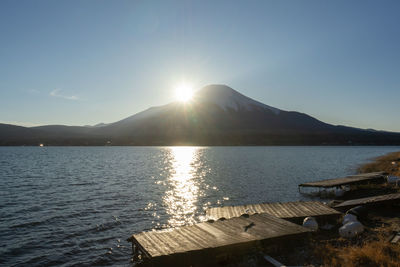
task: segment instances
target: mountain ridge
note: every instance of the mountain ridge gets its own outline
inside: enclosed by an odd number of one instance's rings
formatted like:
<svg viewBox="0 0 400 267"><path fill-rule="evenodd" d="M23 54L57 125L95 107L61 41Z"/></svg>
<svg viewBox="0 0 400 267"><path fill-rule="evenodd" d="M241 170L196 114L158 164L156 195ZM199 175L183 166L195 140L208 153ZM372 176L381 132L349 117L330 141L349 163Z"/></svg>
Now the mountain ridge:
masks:
<svg viewBox="0 0 400 267"><path fill-rule="evenodd" d="M306 114L294 111L285 111L265 104L248 97L225 85L212 84L204 87L195 93L192 100L188 103L176 102L150 108L115 122L106 124L98 124L94 126L77 126L49 125L28 127L0 124L0 145L36 145L41 142L50 145L178 145L182 144L195 145L338 145L348 145L361 144L365 145L400 144L400 133L395 133L328 124Z"/></svg>

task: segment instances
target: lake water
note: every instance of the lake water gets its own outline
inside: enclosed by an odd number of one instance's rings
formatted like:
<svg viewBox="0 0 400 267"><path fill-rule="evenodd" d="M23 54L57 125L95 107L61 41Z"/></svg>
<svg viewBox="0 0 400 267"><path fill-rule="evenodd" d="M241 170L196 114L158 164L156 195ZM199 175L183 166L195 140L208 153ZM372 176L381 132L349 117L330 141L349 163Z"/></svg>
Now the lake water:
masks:
<svg viewBox="0 0 400 267"><path fill-rule="evenodd" d="M152 229L183 225L204 220L204 211L207 207L262 202L299 200L306 198L299 194L297 185L303 182L354 174L358 165L388 152L399 151L400 147L42 147L0 147L0 266L50 266L54 265L69 266L130 266L131 248L126 239L133 233Z"/></svg>

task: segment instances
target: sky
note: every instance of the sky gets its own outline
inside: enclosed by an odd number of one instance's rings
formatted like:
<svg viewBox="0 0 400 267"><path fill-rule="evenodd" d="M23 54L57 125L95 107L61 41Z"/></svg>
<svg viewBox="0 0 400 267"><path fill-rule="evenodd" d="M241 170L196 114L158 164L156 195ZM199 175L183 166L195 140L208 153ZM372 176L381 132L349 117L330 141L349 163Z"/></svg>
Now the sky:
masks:
<svg viewBox="0 0 400 267"><path fill-rule="evenodd" d="M400 1L337 0L325 1L266 0L256 1L117 1L87 0L83 1L1 0L0 5L0 122L29 126L50 124L83 125L114 122L151 107L175 101L174 88L182 82L190 84L197 90L209 84L225 84L247 96L279 109L302 112L328 123L400 132L399 102L400 96Z"/></svg>

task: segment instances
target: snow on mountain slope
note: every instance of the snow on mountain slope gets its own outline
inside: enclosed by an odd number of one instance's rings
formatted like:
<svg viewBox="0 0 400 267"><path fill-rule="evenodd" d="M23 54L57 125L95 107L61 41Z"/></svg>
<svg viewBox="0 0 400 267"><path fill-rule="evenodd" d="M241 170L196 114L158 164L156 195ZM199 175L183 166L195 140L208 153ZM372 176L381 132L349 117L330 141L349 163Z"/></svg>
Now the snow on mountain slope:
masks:
<svg viewBox="0 0 400 267"><path fill-rule="evenodd" d="M10 125L0 125L0 145L35 145L42 143L53 145L109 145L110 141L114 145L177 145L187 144L194 145L262 145L293 144L312 145L331 144L335 145L362 144L374 145L387 144L399 145L400 141L400 134L365 130L342 126L337 126L325 123L303 113L281 110L264 104L245 96L225 85L209 85L196 92L194 98L188 102L173 102L166 105L151 108L119 121L105 125L101 124L96 126L84 127L56 125L51 125L29 128Z"/></svg>
<svg viewBox="0 0 400 267"><path fill-rule="evenodd" d="M231 88L225 85L208 85L197 92L194 97L194 101L198 101L211 102L216 104L224 110L233 109L237 111L240 110L246 110L251 111L257 109L267 109L271 111L277 115L281 112L281 110L264 104L243 95Z"/></svg>
<svg viewBox="0 0 400 267"><path fill-rule="evenodd" d="M232 109L237 111L242 110L250 111L267 109L277 115L281 112L281 110L264 104L243 95L231 88L225 85L208 85L196 92L192 100L187 104L201 105L202 103L207 104L215 104L225 111ZM152 107L148 109L116 122L112 125L130 123L141 120L148 119L154 116L165 113L174 108L183 105L181 102L177 101L161 106Z"/></svg>

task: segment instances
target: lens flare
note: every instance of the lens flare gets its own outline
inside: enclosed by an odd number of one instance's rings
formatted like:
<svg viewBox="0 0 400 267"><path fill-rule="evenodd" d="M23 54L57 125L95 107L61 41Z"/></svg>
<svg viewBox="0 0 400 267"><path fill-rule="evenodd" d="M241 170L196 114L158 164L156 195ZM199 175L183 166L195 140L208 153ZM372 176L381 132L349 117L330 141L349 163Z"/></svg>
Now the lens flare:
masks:
<svg viewBox="0 0 400 267"><path fill-rule="evenodd" d="M177 100L183 102L187 102L191 100L193 96L193 88L190 86L186 84L182 84L175 88L175 93Z"/></svg>

